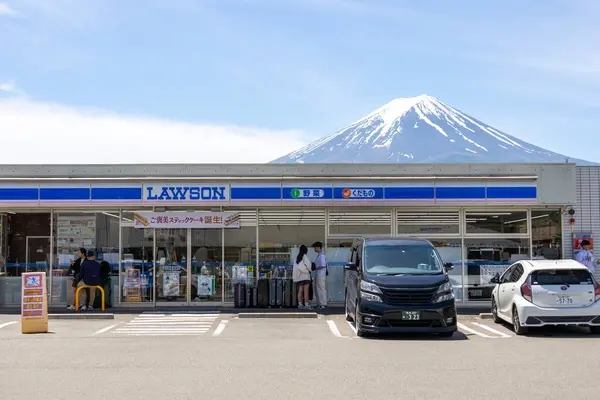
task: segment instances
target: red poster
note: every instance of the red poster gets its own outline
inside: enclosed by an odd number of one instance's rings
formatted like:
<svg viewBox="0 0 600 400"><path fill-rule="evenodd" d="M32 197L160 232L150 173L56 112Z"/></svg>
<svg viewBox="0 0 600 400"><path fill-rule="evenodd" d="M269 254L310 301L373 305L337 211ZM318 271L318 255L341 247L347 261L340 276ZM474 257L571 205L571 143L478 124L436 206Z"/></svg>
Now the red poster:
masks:
<svg viewBox="0 0 600 400"><path fill-rule="evenodd" d="M591 249L595 248L594 247L594 243L593 238L591 234L575 234L573 238L573 251L577 251L582 250L581 243L584 240L590 241Z"/></svg>

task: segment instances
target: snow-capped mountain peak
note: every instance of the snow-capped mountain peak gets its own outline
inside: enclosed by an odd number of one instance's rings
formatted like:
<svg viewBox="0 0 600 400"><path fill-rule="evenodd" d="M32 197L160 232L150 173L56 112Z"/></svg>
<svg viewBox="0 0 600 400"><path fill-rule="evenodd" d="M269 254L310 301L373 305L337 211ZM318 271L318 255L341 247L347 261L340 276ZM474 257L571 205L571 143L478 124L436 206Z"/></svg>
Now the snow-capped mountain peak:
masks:
<svg viewBox="0 0 600 400"><path fill-rule="evenodd" d="M432 163L487 162L564 162L568 157L542 149L498 130L452 107L429 95L423 94L416 97L398 98L391 101L332 135L320 139L273 162L278 163ZM585 161L574 159L570 161L582 164L591 164Z"/></svg>

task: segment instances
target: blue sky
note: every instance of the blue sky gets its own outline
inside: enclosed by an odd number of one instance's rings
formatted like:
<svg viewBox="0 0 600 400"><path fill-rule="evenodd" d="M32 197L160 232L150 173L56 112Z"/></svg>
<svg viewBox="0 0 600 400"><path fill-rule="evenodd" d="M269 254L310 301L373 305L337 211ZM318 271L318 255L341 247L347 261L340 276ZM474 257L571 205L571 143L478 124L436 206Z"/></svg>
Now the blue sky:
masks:
<svg viewBox="0 0 600 400"><path fill-rule="evenodd" d="M427 93L501 130L548 149L599 162L595 144L600 146L600 24L600 2L593 0L507 0L500 2L479 1L323 0L0 0L0 137L17 145L13 133L27 132L33 135L61 134L65 143L78 137L101 142L103 127L116 134L104 140L122 141L127 135L140 140L147 131L160 137L162 131L176 132L175 138L194 136L195 145L210 143L227 148L223 161L269 161L310 141L333 132L392 99ZM194 152L181 157L202 162Z"/></svg>

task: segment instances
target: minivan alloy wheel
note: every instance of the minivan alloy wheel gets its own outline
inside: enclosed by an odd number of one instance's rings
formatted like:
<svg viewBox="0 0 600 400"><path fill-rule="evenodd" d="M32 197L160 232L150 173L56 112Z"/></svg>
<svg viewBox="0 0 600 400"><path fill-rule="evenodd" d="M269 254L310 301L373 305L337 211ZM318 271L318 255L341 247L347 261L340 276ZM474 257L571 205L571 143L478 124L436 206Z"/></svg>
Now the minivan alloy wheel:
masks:
<svg viewBox="0 0 600 400"><path fill-rule="evenodd" d="M357 301L355 308L354 322L358 338L359 337L365 337L366 335L364 331L360 328L360 310L358 302Z"/></svg>
<svg viewBox="0 0 600 400"><path fill-rule="evenodd" d="M344 306L345 310L345 317L346 321L352 321L352 319L353 319L348 310L348 303L347 296L347 292L346 290L345 297L345 302Z"/></svg>

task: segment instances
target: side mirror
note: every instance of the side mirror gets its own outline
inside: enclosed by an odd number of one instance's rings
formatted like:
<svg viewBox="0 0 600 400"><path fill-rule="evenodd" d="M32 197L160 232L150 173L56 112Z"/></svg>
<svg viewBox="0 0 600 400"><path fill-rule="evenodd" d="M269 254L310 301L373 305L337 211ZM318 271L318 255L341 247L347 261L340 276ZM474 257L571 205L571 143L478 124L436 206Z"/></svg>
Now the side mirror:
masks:
<svg viewBox="0 0 600 400"><path fill-rule="evenodd" d="M357 271L357 267L356 264L352 263L349 263L345 265L344 268L346 271Z"/></svg>
<svg viewBox="0 0 600 400"><path fill-rule="evenodd" d="M498 276L495 276L490 279L490 283L497 284L501 283L500 282L500 280Z"/></svg>
<svg viewBox="0 0 600 400"><path fill-rule="evenodd" d="M445 263L444 266L446 270L446 271L450 271L454 269L454 265L451 263Z"/></svg>

